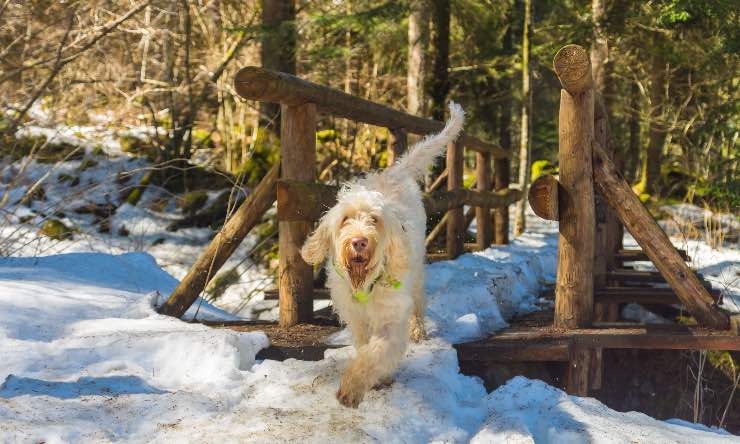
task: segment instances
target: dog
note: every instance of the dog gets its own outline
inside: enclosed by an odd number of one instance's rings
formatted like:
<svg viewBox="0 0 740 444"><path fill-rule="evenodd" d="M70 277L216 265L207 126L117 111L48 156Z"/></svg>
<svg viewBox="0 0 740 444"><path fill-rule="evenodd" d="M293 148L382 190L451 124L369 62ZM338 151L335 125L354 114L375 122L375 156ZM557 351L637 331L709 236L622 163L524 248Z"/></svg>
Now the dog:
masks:
<svg viewBox="0 0 740 444"><path fill-rule="evenodd" d="M301 250L302 257L308 264L321 265L326 259L327 283L335 311L350 330L357 354L342 374L337 399L344 406L357 408L367 391L375 386L388 385L407 348L409 338L417 342L425 337L424 320L425 303L424 288L424 271L426 216L418 183L448 144L456 141L464 122L464 112L459 105L449 102L450 118L440 133L426 137L412 147L407 154L385 170L368 173L365 177L343 184L337 196L337 203L323 215L315 231L308 237Z"/></svg>

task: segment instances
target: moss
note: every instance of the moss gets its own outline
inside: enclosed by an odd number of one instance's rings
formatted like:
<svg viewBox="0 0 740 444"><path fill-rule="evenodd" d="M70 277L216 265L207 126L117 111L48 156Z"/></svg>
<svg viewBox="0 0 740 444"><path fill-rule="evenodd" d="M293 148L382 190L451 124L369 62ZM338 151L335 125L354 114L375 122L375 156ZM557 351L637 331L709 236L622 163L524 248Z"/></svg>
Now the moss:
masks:
<svg viewBox="0 0 740 444"><path fill-rule="evenodd" d="M149 184L151 180L152 176L152 172L147 172L142 178L138 186L134 187L131 191L126 198L126 202L133 206L137 204L141 198L144 191Z"/></svg>
<svg viewBox="0 0 740 444"><path fill-rule="evenodd" d="M98 144L96 144L93 148L91 152L92 155L95 156L101 156L105 154L104 150L102 145Z"/></svg>
<svg viewBox="0 0 740 444"><path fill-rule="evenodd" d="M247 185L252 186L256 185L279 158L279 141L273 133L260 128L257 133L253 149L250 153L249 159L241 164L235 173L239 176L243 176Z"/></svg>
<svg viewBox="0 0 740 444"><path fill-rule="evenodd" d="M215 300L221 297L229 287L239 282L241 276L235 267L222 272L215 276L206 290L206 292L209 296L209 300Z"/></svg>
<svg viewBox="0 0 740 444"><path fill-rule="evenodd" d="M71 238L73 234L76 230L65 225L64 223L57 219L48 219L42 226L40 232L44 235L50 238L57 240L63 240Z"/></svg>
<svg viewBox="0 0 740 444"><path fill-rule="evenodd" d="M334 141L339 139L339 134L337 130L331 129L321 130L316 132L316 139L317 143L322 143L327 142Z"/></svg>
<svg viewBox="0 0 740 444"><path fill-rule="evenodd" d="M169 199L167 198L159 198L161 199L157 199L152 202L149 208L154 211L161 212L165 211L165 210L169 204Z"/></svg>
<svg viewBox="0 0 740 444"><path fill-rule="evenodd" d="M130 136L124 136L119 139L120 146L122 151L137 156L145 157L153 161L156 156L158 150L150 141L146 141L136 137Z"/></svg>
<svg viewBox="0 0 740 444"><path fill-rule="evenodd" d="M192 142L193 146L200 148L214 148L215 146L212 137L212 132L201 128L194 128L191 133Z"/></svg>
<svg viewBox="0 0 740 444"><path fill-rule="evenodd" d="M181 209L185 213L192 214L203 208L208 199L207 193L203 191L192 191L184 194L178 198L177 203L177 207Z"/></svg>
<svg viewBox="0 0 740 444"><path fill-rule="evenodd" d="M540 176L544 174L557 174L558 170L558 166L553 164L548 160L544 159L534 161L531 166L531 177L532 183Z"/></svg>

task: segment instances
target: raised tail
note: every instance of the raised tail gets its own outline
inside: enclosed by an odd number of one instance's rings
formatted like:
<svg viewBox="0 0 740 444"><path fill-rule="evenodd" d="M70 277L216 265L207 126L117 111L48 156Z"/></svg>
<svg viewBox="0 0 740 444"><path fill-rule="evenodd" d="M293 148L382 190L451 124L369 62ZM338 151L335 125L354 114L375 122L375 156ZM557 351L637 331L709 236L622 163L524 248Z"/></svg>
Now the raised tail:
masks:
<svg viewBox="0 0 740 444"><path fill-rule="evenodd" d="M397 172L407 175L412 176L417 180L421 180L428 171L436 158L442 154L448 144L455 141L461 132L465 118L465 114L461 106L451 101L450 100L449 105L450 117L442 131L436 134L427 136L423 139L411 147L408 153L402 157L387 170Z"/></svg>

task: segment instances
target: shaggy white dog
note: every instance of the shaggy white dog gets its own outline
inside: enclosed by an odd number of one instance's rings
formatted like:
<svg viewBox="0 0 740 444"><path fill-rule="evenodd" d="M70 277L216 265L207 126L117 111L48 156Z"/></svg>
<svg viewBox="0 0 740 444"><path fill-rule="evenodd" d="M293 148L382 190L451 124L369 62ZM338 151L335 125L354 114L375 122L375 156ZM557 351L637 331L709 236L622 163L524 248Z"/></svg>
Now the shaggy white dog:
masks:
<svg viewBox="0 0 740 444"><path fill-rule="evenodd" d="M412 147L404 157L383 171L369 173L366 177L344 184L337 196L339 202L322 217L318 226L303 246L301 253L307 263L317 265L327 259L328 284L335 310L351 331L357 355L343 373L337 398L344 406L357 407L368 390L377 385L388 384L406 349L409 335L416 343L424 337L425 296L423 292L426 218L418 183L438 155L442 154L448 143L454 142L463 127L464 113L460 105L450 102L450 120L439 134L427 137Z"/></svg>

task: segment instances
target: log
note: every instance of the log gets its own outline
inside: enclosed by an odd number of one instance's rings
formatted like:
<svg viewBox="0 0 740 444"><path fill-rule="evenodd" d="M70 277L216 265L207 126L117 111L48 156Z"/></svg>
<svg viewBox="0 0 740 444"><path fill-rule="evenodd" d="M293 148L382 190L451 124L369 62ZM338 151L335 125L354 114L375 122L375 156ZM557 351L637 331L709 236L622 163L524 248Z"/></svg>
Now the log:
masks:
<svg viewBox="0 0 740 444"><path fill-rule="evenodd" d="M603 229L603 241L597 241L597 245L603 245L606 270L614 270L620 266L615 255L620 248L621 250L623 233L621 225L615 213L606 205L597 193L596 198L597 212L602 210L605 217L604 227L597 227L597 237L600 236L599 230ZM596 96L595 107L595 138L606 148L607 152L611 157L615 155L614 146L612 142L611 130L609 122L609 117L604 98L600 94Z"/></svg>
<svg viewBox="0 0 740 444"><path fill-rule="evenodd" d="M436 133L442 130L444 123L407 114L387 106L359 98L335 89L308 81L289 74L276 72L257 67L252 66L241 69L235 76L234 85L237 92L243 99L294 105L309 103L316 104L318 112L345 118L373 125L394 129L401 128L410 133L424 135ZM483 141L463 132L457 141L475 151L491 153L494 158L508 157L509 153L496 145Z"/></svg>
<svg viewBox="0 0 740 444"><path fill-rule="evenodd" d="M509 242L508 234L509 230L509 211L508 206L503 206L493 209L494 225L494 243L499 245L508 244ZM507 158L498 158L494 160L494 191L500 192L504 190L508 189L510 181L510 160Z"/></svg>
<svg viewBox="0 0 740 444"><path fill-rule="evenodd" d="M577 95L592 88L592 79L590 58L587 51L582 47L578 45L571 44L565 46L558 51L553 61L554 69L558 77L563 88L572 95Z"/></svg>
<svg viewBox="0 0 740 444"><path fill-rule="evenodd" d="M408 145L408 140L406 131L400 128L390 129L391 143L391 149L388 153L388 165L392 164L400 157L406 152Z"/></svg>
<svg viewBox="0 0 740 444"><path fill-rule="evenodd" d="M462 206L448 209L446 245L447 253L450 259L456 258L464 252L465 231L464 220L464 211ZM448 144L447 151L447 167L448 171L447 186L449 192L454 192L463 189L463 145L458 142Z"/></svg>
<svg viewBox="0 0 740 444"><path fill-rule="evenodd" d="M645 252L640 250L634 249L623 249L618 251L616 257L617 262L647 261L650 259ZM677 250L678 253L684 261L690 262L691 260L686 250L679 249L681 250Z"/></svg>
<svg viewBox="0 0 740 444"><path fill-rule="evenodd" d="M432 192L436 190L442 186L446 180L447 179L448 171L446 168L434 181L427 189L426 191L428 192Z"/></svg>
<svg viewBox="0 0 740 444"><path fill-rule="evenodd" d="M593 266L595 221L591 147L593 139L594 111L593 91L591 87L590 63L586 51L581 47L570 45L561 49L555 57L555 70L562 83L559 117L559 242L554 326L564 328L586 327L591 323L593 314Z"/></svg>
<svg viewBox="0 0 740 444"><path fill-rule="evenodd" d="M727 329L729 325L729 317L715 306L715 302L696 276L681 257L666 234L655 221L623 178L607 154L600 145L595 142L593 148L594 154L593 171L596 188L616 214L663 276L685 306L700 324L717 329Z"/></svg>
<svg viewBox="0 0 740 444"><path fill-rule="evenodd" d="M306 322L311 320L313 309L312 293L313 289L313 271L311 266L304 261L300 254L300 250L313 228L313 222L309 220L300 220L288 221L278 217L279 239L279 320L281 327L288 328L300 322ZM281 110L281 140L282 178L311 182L316 179L316 154L315 139L317 114L315 105L310 103L298 105L282 105ZM278 195L278 211L280 211L281 199L286 196Z"/></svg>
<svg viewBox="0 0 740 444"><path fill-rule="evenodd" d="M285 221L318 220L324 212L335 204L338 187L317 183L312 183L294 180L280 179L277 184L278 206L278 220ZM460 188L453 191L438 191L431 193L423 193L423 202L427 214L441 213L453 208L461 208L466 205L473 206L486 206L492 208L510 205L520 199L521 191L511 188L494 192L485 192Z"/></svg>
<svg viewBox="0 0 740 444"><path fill-rule="evenodd" d="M553 175L543 174L534 181L530 187L528 195L528 201L535 214L543 219L556 221L559 219L558 206L558 182Z"/></svg>
<svg viewBox="0 0 740 444"><path fill-rule="evenodd" d="M198 297L213 277L235 250L251 229L261 221L262 217L275 201L276 197L276 185L280 171L280 163L271 168L267 174L232 216L226 221L224 225L178 285L175 290L164 304L157 310L162 314L177 317L181 317Z"/></svg>
<svg viewBox="0 0 740 444"><path fill-rule="evenodd" d="M491 217L491 211L490 207L483 206L479 207L475 207L475 215L477 228L476 231L476 239L479 249L484 250L492 243L493 233L493 221ZM491 190L492 186L492 171L491 158L490 154L484 153L476 153L476 188L480 191L487 192ZM464 223L465 231L467 228L468 224Z"/></svg>

